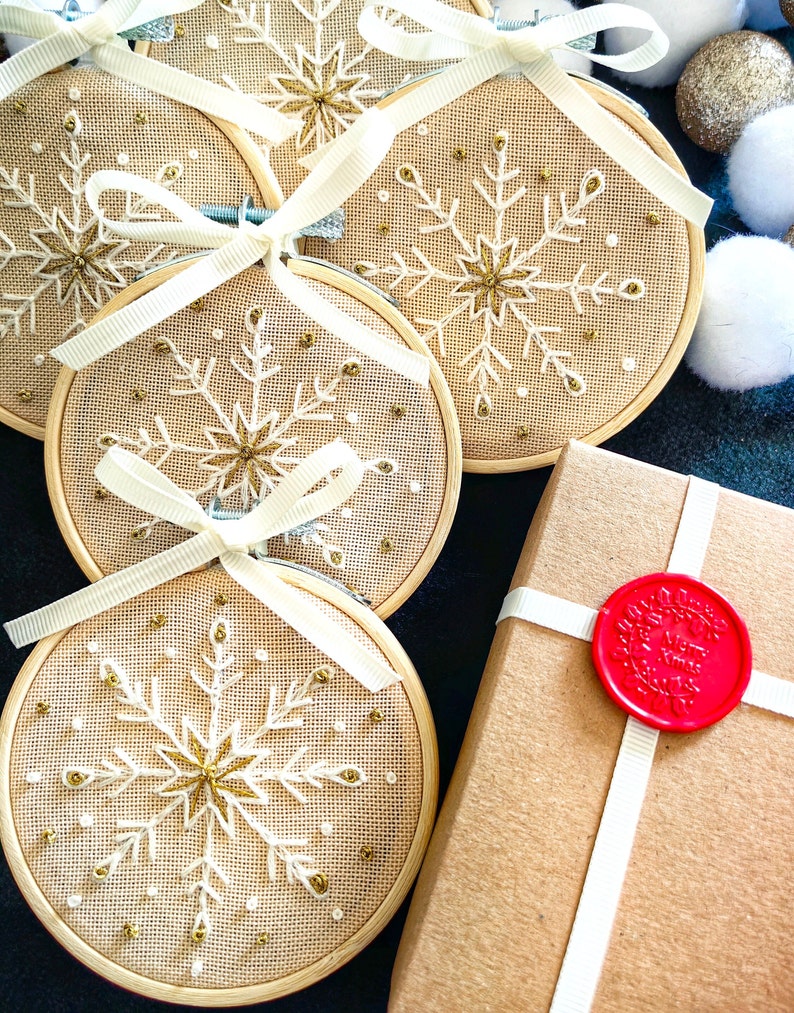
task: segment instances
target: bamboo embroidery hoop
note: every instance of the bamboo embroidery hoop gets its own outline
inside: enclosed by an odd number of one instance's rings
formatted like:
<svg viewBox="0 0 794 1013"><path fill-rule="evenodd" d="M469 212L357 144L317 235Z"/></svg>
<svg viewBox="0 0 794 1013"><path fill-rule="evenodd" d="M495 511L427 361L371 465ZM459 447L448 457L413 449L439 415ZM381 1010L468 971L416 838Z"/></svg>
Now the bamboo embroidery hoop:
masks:
<svg viewBox="0 0 794 1013"><path fill-rule="evenodd" d="M341 690L352 694L349 719L358 713L361 725L349 724L346 733L335 737L343 740L359 740L359 752L356 754L366 758L369 782L358 790L365 791L369 788L377 797L373 802L361 802L357 811L369 829L381 827L382 839L373 839L374 861L371 856L357 856L360 841L345 839L358 834L359 825L351 815L347 824L337 810L338 823L333 824L333 836L322 837L312 822L322 818L315 807L309 820L312 835L309 846L333 861L327 842L339 838L338 852L341 855L327 880L330 880L329 897L317 900L309 895L306 904L321 913L319 936L325 933L315 947L323 947L329 937L327 952L316 955L305 966L294 966L284 975L271 967L268 977L256 980L256 968L248 976L254 979L232 986L193 987L190 983L190 960L207 953L206 947L212 937L200 946L192 945L189 938L179 953L184 958L179 967L171 966L168 971L169 981L127 967L117 955L124 954L124 945L135 948L149 933L167 936L167 927L157 920L155 905L159 900L145 900L147 884L157 881L158 862L162 862L162 850L158 848L156 863L145 862L135 867L123 863L114 874L122 887L125 876L138 875L133 895L144 899L136 905L111 899L111 917L121 919L103 945L96 931L93 938L86 938L66 920L77 913L65 903L69 889L76 883L85 895L82 899L89 908L98 891L113 890L113 885L83 883L70 865L63 877L46 867L47 848L38 834L32 835L32 820L37 826L50 820L58 826L58 841L52 849L78 846L77 865L85 865L87 856L79 851L79 846L73 840L100 831L106 821L104 839L94 844L92 839L89 851L94 857L108 846L114 816L97 812L96 823L89 831L68 823L65 814L59 823L55 812L44 814L38 801L26 815L23 794L40 790L52 779L59 780L63 764L75 764L73 747L67 745L86 733L67 732L69 716L88 702L89 689L76 689L77 681L71 674L63 683L60 701L54 692L47 696L51 711L46 716L35 711L42 693L52 690L58 674L50 675L46 691L37 688L48 679L47 665L57 667L59 653L71 658L75 651L80 658L94 659L94 669L101 654L87 654L85 641L95 636L97 639L122 640L118 626L108 616L120 617L129 624L130 641L143 645L147 637L155 639L165 635L165 630L151 631L148 626L150 612L163 607L163 601L182 599L182 610L204 616L221 611L239 618L242 613L251 616L269 613L265 607L241 588L220 569L185 576L114 609L112 612L40 641L15 679L0 725L0 756L4 776L0 780L0 830L2 831L3 846L12 874L29 905L44 926L75 957L97 973L131 991L177 1003L197 1003L206 1006L238 1005L272 999L313 984L349 960L369 943L392 918L418 872L433 824L438 789L438 759L434 725L426 696L417 675L395 637L369 610L359 605L346 594L302 573L282 573L283 568L267 564L291 585L312 595L324 612L339 617L339 620L363 642L370 644L369 650L380 656L401 676L401 682L371 695L353 679L336 669L330 684L349 677L352 689ZM267 921L265 913L274 903L268 892L277 889L282 895L291 890L303 891L298 896L303 898L305 890L298 882L290 885L280 879L264 888L264 898L255 912L236 909L228 914L220 931L237 932L236 942L239 943L241 921L245 926L244 942L249 935L255 937L259 926L266 921L270 938L268 944L283 946L293 965L301 965L291 940L278 944L278 920ZM46 748L24 753L24 745L16 749L17 737L30 734L31 720L64 727L64 735L47 740L60 754L54 760L47 760ZM388 793L400 793L400 811L410 812L396 837L393 832L395 823L377 815L377 805L385 805L388 811L396 804ZM334 884L342 880L341 894L350 909L344 913L353 933L345 938L345 921L331 917ZM150 649L147 655L145 685L152 672L160 671L161 692L166 697L165 672L161 667L179 665L179 652L173 661L153 662L157 648ZM87 786L97 793L90 800L88 793L72 792L72 796L79 795L83 809L101 810L100 795L107 796L107 789ZM118 945L121 939L121 922L128 917L135 920L141 939ZM172 618L183 625L193 624L196 645L206 630L196 619ZM68 789L59 783L54 790L45 788L55 803L69 798ZM44 771L40 783L32 783L24 774L30 765ZM189 840L173 860L178 864L193 857ZM227 594L230 603L218 610L213 598L220 589ZM217 969L216 975L246 976L245 968ZM183 901L185 912L177 915L179 927L195 906L190 899ZM283 918L289 923L291 901L276 901ZM392 762L402 772L398 780L380 768ZM368 736L391 733L394 744L383 742L383 736L373 745ZM358 876L370 885L363 889L343 883ZM183 834L175 827L171 830L177 849L189 831ZM109 755L109 740L95 750L97 764L101 755ZM382 715L377 722L364 716L373 705ZM170 887L161 879L160 901L166 903ZM250 888L261 894L263 883L245 884L244 897ZM329 740L315 737L312 756ZM273 790L274 800L280 806L283 794L277 784ZM279 743L273 744L282 761L288 750ZM158 959L156 937L153 942L154 954L145 957L150 963ZM164 959L177 964L173 945ZM249 961L249 966L257 963L250 951L240 958ZM227 895L234 888L234 879L221 888ZM281 685L293 677L293 669L281 676ZM346 850L355 852L355 861L344 861ZM338 798L345 789L326 785L326 792L336 790ZM309 644L306 658L321 654ZM247 710L262 710L260 697ZM222 905L212 909L214 919L223 913ZM185 977L188 984L174 982L174 977ZM274 734L289 735L289 732L267 733L269 742ZM341 746L353 755L356 746ZM252 951L267 951L267 946L252 947ZM330 714L323 720L332 722L338 713ZM175 899L184 886L174 886ZM101 685L101 694L115 692ZM384 883L377 883L378 873L384 876ZM178 905L177 899L169 903L169 909ZM373 892L379 899L367 902ZM237 821L243 830L248 830L242 820ZM92 666L90 660L85 662L86 671ZM306 717L307 727L314 718ZM224 838L218 829L218 841ZM121 654L121 644L114 650ZM392 848L399 857L389 854Z"/></svg>
<svg viewBox="0 0 794 1013"><path fill-rule="evenodd" d="M382 384L394 383L408 409L400 423L389 418L390 424L419 426L419 436L426 435L428 445L424 460L417 456L422 490L413 496L408 490L410 473L400 474L400 460L395 475L373 481L399 480L401 484L375 511L370 506L371 547L361 546L360 559L369 553L366 573L380 582L378 592L366 595L367 589L359 584L364 564L359 565L358 576L349 576L356 563L336 571L315 552L297 560L347 584L353 579L356 588L373 600L373 610L383 619L397 609L421 583L441 550L452 523L459 493L462 472L459 428L451 397L439 367L431 358L429 391L423 392L409 381L396 380L383 368ZM72 436L64 431L64 421L77 385L91 393L99 367L111 368L111 356L77 374L63 366L54 391L45 440L45 467L50 498L61 533L82 570L92 581L142 556L120 554L131 551L130 524L107 537L107 521L81 522L75 515L75 501L88 519L94 510L89 504L97 484L85 452L94 448L79 439L72 454L66 446ZM289 268L300 277L323 285L362 304L369 320L381 323L385 333L397 337L415 351L425 354L424 346L409 323L379 292L329 266L295 258L288 260ZM166 266L126 289L98 315L98 319L127 304L191 265L187 262ZM374 446L366 433L356 436L357 425L345 425L339 433L356 447L358 441ZM129 352L133 362L143 347L148 355L152 345L148 331ZM82 425L87 412L83 401L71 412L76 424ZM391 436L408 456L410 432ZM363 490L369 475L349 503L356 508L356 496L360 494L365 507L370 494ZM295 558L290 546L270 553ZM167 545L161 542L142 554L150 556ZM380 388L371 383L366 392L371 399ZM337 519L337 531L355 522ZM187 536L182 532L169 538L168 545ZM417 398L418 413L411 410L410 396ZM417 521L412 522L410 510L417 503ZM348 348L343 357L354 360L358 357ZM75 465L84 470L76 476L70 472ZM379 493L376 487L371 502L376 504ZM107 561L101 564L96 557L102 553ZM136 511L134 525L144 517ZM383 415L390 415L386 402ZM125 354L121 348L114 356ZM426 419L427 433L421 423Z"/></svg>
<svg viewBox="0 0 794 1013"><path fill-rule="evenodd" d="M100 168L126 168L151 177L160 169L181 166L179 178L173 184L167 175L162 180L191 203L209 200L237 204L247 192L258 202L274 208L279 201L280 189L258 146L243 129L179 104L91 67L65 68L38 78L0 103L0 125L18 148L22 184L38 165L51 170L52 182L42 209L50 215L53 207L64 205L67 218L74 218L71 198L56 176L70 173L57 153L62 146L72 158L71 145L78 144L80 149L101 144L101 151L92 150L86 171L75 171L84 185L86 175ZM0 421L33 438L44 439L46 403L60 367L46 353L63 339L63 308L57 302L53 282L42 297L37 334L31 338L27 321L22 319L22 335L17 339L12 330L4 337L0 350L5 360L11 350L12 363L4 362L0 409ZM47 236L40 252L27 230L42 231L43 221L36 221L23 210L8 209L0 203L0 227L11 235L17 247L33 248L43 270L58 259L55 253L46 258ZM105 121L86 144L85 135L106 107L128 113L126 120L117 115L112 138L108 139ZM11 295L18 286L32 286L29 257L8 283L9 266L0 272L0 284L9 284ZM84 294L80 306L88 323L96 311ZM92 216L83 199L78 213L84 221L83 237ZM146 267L144 247L132 243L140 270ZM58 230L51 233L56 245L71 245L79 253L80 235L70 243L60 243ZM25 230L11 228L14 216L24 216ZM0 202L10 188L0 180ZM36 180L36 196L44 192L40 180ZM71 230L61 224L62 234L72 238ZM74 295L64 299L70 313ZM158 120L166 123L165 129L155 132ZM44 118L35 118L40 107L45 108ZM89 276L87 285L96 289L96 281ZM136 269L131 268L124 274L131 279ZM89 242L88 251L96 249L98 244ZM175 122L181 129L175 138Z"/></svg>
<svg viewBox="0 0 794 1013"><path fill-rule="evenodd" d="M637 235L653 244L656 276L672 249L678 260L679 290L668 285L670 297L680 301L677 309L659 294L654 327L646 324L646 332L657 344L644 364L645 346L632 346L629 319L611 343L609 333L599 335L604 308L585 301L583 316L567 311L577 330L564 326L562 334L545 335L552 347L573 352L571 370L584 355L591 367L605 347L613 359L612 377L621 385L619 398L599 393L606 406L589 422L578 421L572 407L568 419L533 411L533 384L547 383L554 370L540 375L541 352L535 347L523 361L519 350L526 336L514 321L509 341L503 338L500 351L511 357L513 372L505 372L509 389L486 387L501 415L510 414L492 440L480 436L482 421L474 416L473 387L467 384L460 359L476 345L477 334L470 328L464 344L455 333L447 342L447 357L437 356L451 387L461 423L465 471L491 473L523 470L552 464L570 437L595 445L612 436L642 412L659 393L681 360L695 323L701 299L705 257L704 233L650 197L637 198L645 190L599 150L525 79L508 76L493 79L401 134L377 174L346 203L347 234L334 246L307 239L306 252L325 257L385 288L392 279L382 268L397 266L390 253L396 250L411 269L423 267L412 255L412 246L423 247L419 225L437 226L440 222L427 213L419 219L419 197L407 197L397 173L404 164L415 165L432 200L440 187L447 206L459 193L446 189L449 179L461 178L467 164L472 166L468 176L493 187L481 164L496 158L495 138L501 135L509 149L510 129L521 129L514 113L510 124L496 121L510 106L510 89L527 88L527 105L511 101L531 127L508 168L522 168L517 184L526 184L533 217L532 236L523 238L515 216L507 222L507 236L519 236L515 252L520 254L542 229L542 197L550 196L551 223L559 212L558 193L565 189L572 207L581 179L596 158L605 173L607 194L619 171L621 189L632 185ZM576 81L592 98L650 146L663 161L685 176L683 167L667 141L635 107L594 82ZM445 289L426 284L415 298L406 295L418 274L392 288L403 310L423 334L443 311L432 312L455 283L451 280ZM632 237L619 227L612 234L602 220L599 259L583 254L570 269L573 276L581 260L595 277ZM474 233L482 227L484 203L476 193L459 215ZM575 400L561 387L536 394L554 413L560 398L584 406L593 388ZM572 132L577 143L592 148L563 181L570 155ZM410 89L423 87L420 79L382 101L386 106ZM444 255L462 277L452 255L460 250L450 241ZM552 297L563 300L560 292L540 292L538 303L548 305ZM483 118L473 114L482 107L488 110L488 126L479 128ZM599 214L597 201L584 211L588 219ZM372 225L379 210L383 220L378 237ZM544 116L550 124L545 140L536 133L544 129ZM538 324L555 324L554 318L539 315ZM636 369L637 380L626 381L626 371ZM658 328L665 328L663 340L651 336ZM432 261L433 247L420 249ZM602 389L609 377L597 376ZM610 271L607 284L619 282ZM430 350L440 351L435 337ZM522 449L535 441L533 452ZM499 328L494 343L499 347Z"/></svg>

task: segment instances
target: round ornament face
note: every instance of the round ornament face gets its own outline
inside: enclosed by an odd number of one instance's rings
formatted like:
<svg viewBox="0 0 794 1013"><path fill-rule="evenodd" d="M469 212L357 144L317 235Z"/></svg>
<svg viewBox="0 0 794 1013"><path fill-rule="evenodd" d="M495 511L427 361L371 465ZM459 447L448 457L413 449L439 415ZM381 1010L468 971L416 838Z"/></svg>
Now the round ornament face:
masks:
<svg viewBox="0 0 794 1013"><path fill-rule="evenodd" d="M203 114L96 69L78 66L45 75L0 102L0 131L5 140L0 173L0 421L42 439L52 389L60 366L47 352L83 328L103 305L144 271L192 251L103 237L83 194L90 174L101 169L124 169L157 181L195 206L209 200L237 204L246 192L259 201L273 199L259 151L242 131L218 127ZM142 219L150 214L142 198L114 208L124 220Z"/></svg>
<svg viewBox="0 0 794 1013"><path fill-rule="evenodd" d="M307 174L296 161L343 132L363 111L410 76L422 72L416 65L385 55L361 38L356 28L364 0L278 0L252 4L245 0L207 0L199 6L178 16L177 34L171 43L139 43L138 51L221 85L228 85L301 122L295 141L289 140L270 152L270 161L285 195L290 195ZM466 12L490 16L487 0L445 0L450 6Z"/></svg>
<svg viewBox="0 0 794 1013"><path fill-rule="evenodd" d="M333 260L391 293L439 361L453 393L461 426L466 471L509 471L550 464L570 437L598 444L636 416L658 392L679 361L693 327L700 296L703 234L664 206L594 144L523 77L505 76L489 81L400 135L380 170L346 204L346 235L336 244L307 240L307 252ZM666 142L640 114L601 88L584 86L599 103L645 140L658 155L684 173Z"/></svg>
<svg viewBox="0 0 794 1013"><path fill-rule="evenodd" d="M312 579L300 592L403 678L373 695L218 569L181 578L39 644L21 672L3 715L3 777L0 789L4 851L24 896L47 927L72 954L114 983L159 999L211 1006L261 1001L309 985L349 959L381 929L409 889L429 836L437 793L437 761L432 719L416 674L396 641L372 614Z"/></svg>
<svg viewBox="0 0 794 1013"><path fill-rule="evenodd" d="M247 512L313 451L339 438L349 444L366 465L359 488L341 507L282 536L274 536L261 551L322 573L364 596L382 617L394 611L424 578L446 538L456 506L461 474L460 438L451 397L438 367L431 362L431 384L426 389L353 350L287 301L261 267L252 267L121 349L76 374L65 369L53 400L46 454L50 492L63 533L83 570L93 578L126 567L190 537L187 532L135 509L99 487L93 469L110 446L118 445L142 457L219 517ZM377 293L329 268L292 259L292 269L306 278L312 289L375 332L421 353L424 348L408 323ZM117 307L158 284L155 274L114 303Z"/></svg>

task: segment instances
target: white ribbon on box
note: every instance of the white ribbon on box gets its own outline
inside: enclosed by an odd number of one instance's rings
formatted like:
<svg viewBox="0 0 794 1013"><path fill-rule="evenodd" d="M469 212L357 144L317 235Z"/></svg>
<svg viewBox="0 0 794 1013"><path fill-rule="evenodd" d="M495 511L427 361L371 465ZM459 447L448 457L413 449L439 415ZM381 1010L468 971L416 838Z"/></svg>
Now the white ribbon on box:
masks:
<svg viewBox="0 0 794 1013"><path fill-rule="evenodd" d="M657 745L659 732L629 715L625 729L549 1013L587 1013L592 1004L604 962ZM706 554L718 500L719 486L691 476L667 570L699 578ZM516 587L506 597L496 623L514 617L590 642L598 613L589 607L526 587ZM794 719L794 683L753 670L742 701Z"/></svg>
<svg viewBox="0 0 794 1013"><path fill-rule="evenodd" d="M134 506L195 533L194 537L128 568L112 574L56 602L7 623L4 627L15 646L22 646L87 619L218 558L226 572L300 634L357 679L366 688L374 693L398 680L399 676L308 600L249 555L249 547L327 513L348 499L358 487L365 471L362 462L349 446L339 441L324 446L307 457L248 514L239 519L216 519L208 516L198 503L150 464L118 446L111 447L94 470L102 486ZM309 493L318 483L327 480L325 485ZM335 478L328 477L336 469L342 469Z"/></svg>
<svg viewBox="0 0 794 1013"><path fill-rule="evenodd" d="M418 62L460 58L461 63L444 69L386 104L382 110L399 133L500 73L516 69L605 152L667 206L701 228L705 223L713 202L650 150L646 145L601 108L550 56L553 48L569 49L568 43L595 32L616 27L638 28L649 32L649 38L631 52L610 56L590 54L592 61L625 72L638 71L653 65L667 53L668 40L648 13L622 4L607 3L555 17L518 31L501 31L490 21L431 0L369 0L359 17L359 31L367 41L395 57ZM386 9L397 11L431 31L420 33L407 32L377 13ZM301 160L308 168L316 165L341 141L336 140Z"/></svg>
<svg viewBox="0 0 794 1013"><path fill-rule="evenodd" d="M169 98L250 130L275 143L281 143L296 132L300 124L248 97L219 86L178 69L133 53L118 33L162 17L183 12L199 6L202 0L107 0L96 13L71 21L52 12L42 11L30 0L0 3L0 31L38 40L0 65L0 98L4 98L27 83L87 53L99 68Z"/></svg>

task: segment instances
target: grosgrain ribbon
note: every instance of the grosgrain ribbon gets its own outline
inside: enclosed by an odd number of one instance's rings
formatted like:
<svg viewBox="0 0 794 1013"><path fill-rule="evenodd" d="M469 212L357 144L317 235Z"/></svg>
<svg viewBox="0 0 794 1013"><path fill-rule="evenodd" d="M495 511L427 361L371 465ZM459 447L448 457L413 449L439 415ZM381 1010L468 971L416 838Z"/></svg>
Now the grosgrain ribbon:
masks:
<svg viewBox="0 0 794 1013"><path fill-rule="evenodd" d="M243 221L237 229L208 220L175 194L153 182L135 175L112 170L97 172L87 181L85 198L105 229L130 240L187 245L216 251L188 269L52 350L53 357L77 371L146 331L261 260L275 285L292 303L347 344L399 374L425 387L429 384L430 358L372 331L316 293L282 263L281 256L290 246L290 236L334 211L376 170L394 138L393 125L374 108L371 116L362 117L341 137L340 142L272 217L259 226ZM164 206L178 221L115 222L106 218L98 202L107 189L120 189Z"/></svg>
<svg viewBox="0 0 794 1013"><path fill-rule="evenodd" d="M124 570L109 575L67 597L5 624L6 631L17 648L98 614L185 573L210 563L216 557L230 576L373 693L398 680L399 676L312 604L268 570L267 565L249 557L248 547L323 515L346 501L359 485L365 471L362 462L347 444L336 442L324 446L307 457L249 513L239 519L220 520L209 517L194 498L185 493L149 463L116 445L108 450L94 471L101 485L135 507L194 532L194 537ZM308 491L328 478L327 483L313 492ZM328 479L331 471L342 469L336 477Z"/></svg>
<svg viewBox="0 0 794 1013"><path fill-rule="evenodd" d="M641 70L653 65L667 53L668 40L648 13L622 4L608 3L565 14L517 31L501 31L490 21L431 0L368 0L357 22L361 35L369 42L393 56L417 62L459 59L460 63L446 68L409 91L401 93L381 110L392 119L398 133L495 76L512 69L518 70L608 155L667 206L702 228L713 203L599 106L552 60L551 49L570 49L568 43L590 33L613 28L635 28L649 31L649 39L628 53L612 55L590 54L591 59L605 66L626 72ZM431 31L411 34L386 18L386 9L397 11ZM337 140L300 160L307 168L318 164Z"/></svg>
<svg viewBox="0 0 794 1013"><path fill-rule="evenodd" d="M299 123L247 96L229 90L168 65L133 53L118 33L166 16L183 12L198 6L204 0L107 0L97 12L74 20L66 20L54 13L40 10L29 0L0 3L0 31L38 40L0 65L0 100L34 79L88 53L98 67L112 74L179 102L250 130L275 143L281 143L297 131Z"/></svg>

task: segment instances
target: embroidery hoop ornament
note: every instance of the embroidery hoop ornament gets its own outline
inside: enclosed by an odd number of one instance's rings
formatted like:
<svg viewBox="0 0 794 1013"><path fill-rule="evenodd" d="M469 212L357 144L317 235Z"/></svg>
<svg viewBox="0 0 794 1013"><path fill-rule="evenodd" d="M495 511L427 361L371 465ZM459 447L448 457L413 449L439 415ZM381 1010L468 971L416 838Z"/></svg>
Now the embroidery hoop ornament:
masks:
<svg viewBox="0 0 794 1013"><path fill-rule="evenodd" d="M701 296L705 247L701 225L709 208L706 198L693 199L687 220L650 193L661 176L684 175L682 166L663 137L629 104L598 86L572 79L563 92L580 91L602 109L591 142L572 117L536 87L558 86L562 72L548 55L523 68L530 81L493 77L511 63L499 53L493 26L469 25L461 15L397 0L393 6L435 30L420 36L400 35L374 23L368 7L360 19L361 33L398 56L413 57L422 44L428 52L465 57L459 64L405 86L378 105L399 124L397 143L376 176L347 203L347 236L325 255L392 291L440 359L458 408L464 443L464 470L482 472L514 471L551 464L570 437L601 443L637 416L660 391L682 357L695 322ZM551 20L524 32L502 32L546 44L551 33L575 35L605 27L592 19L627 16L638 20L639 11L607 4ZM585 222L592 211L598 234L588 237L586 249L571 242L550 243L544 235L543 213L551 214L546 229L555 224L558 193L566 191L571 209L578 189ZM603 153L599 132L606 120L622 124L635 152L640 145L655 156L655 168L645 167L642 185L614 159ZM615 188L632 198L619 225L605 220L595 199ZM551 263L526 256L537 236L556 251L567 273L544 280ZM635 247L644 245L656 273L655 288L634 276ZM372 237L362 258L361 230L370 231L376 207L386 223L382 238ZM506 123L518 87L530 88L521 116ZM443 190L473 162L475 167L463 193ZM664 275L671 245L679 253L675 284ZM574 134L582 160L575 173L567 167ZM481 108L489 109L489 128L471 133ZM511 205L531 207L532 225L512 214ZM586 420L588 369L591 389L599 399ZM494 217L493 232L479 233L483 211ZM486 281L506 275L491 293ZM634 310L647 306L640 328ZM537 130L549 139L538 152ZM536 320L536 305L553 307ZM512 157L512 142L522 138L518 156ZM310 240L306 249L315 254L320 248ZM537 115L525 116L528 102ZM567 238L579 239L571 225ZM658 31L653 21L641 27ZM524 193L516 204L519 182Z"/></svg>
<svg viewBox="0 0 794 1013"><path fill-rule="evenodd" d="M124 257L125 244L103 244L96 235L84 201L56 178L65 171L58 149L66 145L68 185L83 193L87 145L91 144L91 167L116 165L118 158L148 171L196 202L211 195L195 168L213 158L222 182L213 181L213 193L236 200L241 189L257 194L270 208L279 201L279 188L257 144L239 122L258 130L269 130L274 140L288 136L291 125L252 103L236 107L223 92L187 75L174 76L169 67L161 79L113 33L136 34L137 26L168 11L184 10L194 0L174 0L156 10L137 0L109 0L98 13L68 23L24 0L0 6L0 27L39 40L4 62L0 76L0 93L9 136L17 138L20 165L9 173L4 188L19 210L4 209L3 231L11 233L2 267L20 260L24 269L15 272L4 314L9 331L2 352L13 351L13 376L4 368L6 390L0 408L0 421L34 438L43 439L46 407L56 374L45 354L50 344L78 326L109 293L146 268L153 251L134 246L129 265ZM116 130L109 144L106 129L91 131L106 90L109 106L130 110L126 119L115 119ZM89 50L97 66L68 67L68 61ZM40 320L33 336L26 316L28 302ZM63 306L73 305L74 323L64 331ZM42 169L35 196L23 180ZM31 287L30 259L41 274L40 285ZM16 229L12 214L22 219ZM158 138L168 136L165 148ZM13 338L17 326L22 339Z"/></svg>
<svg viewBox="0 0 794 1013"><path fill-rule="evenodd" d="M234 896L243 900L250 892L260 897L258 905L243 907L233 906L220 929L222 944L227 930L242 957L230 973L246 980L229 987L222 984L202 988L197 985L213 968L210 947L214 942L212 931L206 941L191 940L190 933L196 905L187 894L183 880L176 885L158 879L158 862L167 861L170 872L178 872L180 866L195 857L193 851L182 850L173 860L158 850L156 864L143 862L138 865L136 903L112 902L114 922L110 940L91 938L91 924L81 926L79 917L104 890L113 890L112 883L76 882L79 893L67 895L69 889L63 890L63 869L57 869L53 878L51 865L43 877L34 875L30 868L56 854L58 847L74 846L81 836L105 830L103 844L112 848L111 816L103 828L102 814L112 800L100 806L100 797L107 797L107 791L96 789L90 782L71 792L71 803L78 796L81 812L100 810L91 830L71 829L63 809L59 820L57 809L45 818L40 812L31 814L37 833L29 834L31 813L22 819L23 831L15 818L15 806L27 791L40 789L48 780L60 781L57 776L66 765L75 767L75 753L65 743L79 739L81 734L73 731L55 742L62 756L50 762L40 748L23 756L15 754L18 734L24 737L31 712L36 720L63 723L65 711L70 715L83 704L83 714L97 699L90 694L95 684L102 691L98 705L101 710L103 696L115 692L101 683L94 671L99 665L100 654L87 654L95 642L110 639L123 654L122 637L112 622L113 616L141 647L140 630L144 628L149 644L161 643L171 624L192 625L194 636L196 663L201 668L199 654L207 652L206 623L199 629L206 617L218 613L231 618L229 641L234 648L234 630L240 626L239 614L251 616L268 612L220 571L212 570L183 577L147 593L131 605L123 606L94 620L88 620L65 632L54 634L39 642L23 667L12 688L1 722L0 753L6 763L0 789L0 823L5 853L15 879L27 901L44 926L73 956L113 983L138 993L178 1003L223 1006L265 1001L308 986L342 965L372 940L394 914L418 871L432 826L438 787L437 750L432 718L421 684L410 662L392 634L371 612L342 593L307 575L291 573L286 578L288 583L316 600L327 614L338 617L373 654L383 658L402 680L373 695L356 684L344 671L332 670L330 689L348 679L353 687L346 730L329 732L339 740L355 738L357 745L349 751L367 758L368 769L364 769L364 760L359 764L373 789L387 799L385 805L390 806L389 793L399 793L412 813L403 829L405 833L400 845L401 863L398 869L388 856L392 819L386 820L380 837L362 838L357 825L346 822L339 810L337 822L320 830L318 809L313 807L308 852L333 860L333 865L322 872L315 893L300 883L285 884L280 864L278 882L262 889L261 880L267 881L267 873L254 862L256 874L249 890ZM298 909L305 895L311 913L302 920L317 937L323 932L329 941L325 953L321 948L305 966L294 966L281 975L269 954L277 946L283 955L285 948L283 936L279 939L278 902L267 904L277 885L286 891L298 891ZM136 967L136 949L151 935L158 934L157 908L168 900L169 893L189 922L183 924L185 945L174 947L177 956L161 979ZM77 691L74 679L57 678L44 689L38 689L49 665L54 667L65 654L73 672L73 659L79 658L85 671L91 670L91 688ZM174 660L152 660L158 649L142 649L146 658L145 685L148 692L149 676L179 664L180 650ZM243 719L247 733L261 721L262 707L261 693L256 692L246 698L256 702L234 717ZM247 642L244 679L260 688L266 663L249 658L251 644ZM255 839L257 852L263 851L263 845L240 816L239 805L236 812L236 839L245 838L252 862L251 839ZM354 908L355 890L361 894L361 883L371 883L363 895L374 889L377 896L369 912ZM46 772L39 783L28 782L20 793L17 776L31 765ZM43 819L51 819L57 826L57 838L52 845L41 842L39 826ZM169 613L169 623L157 630L148 628L150 614L161 611ZM240 873L236 866L231 884L211 879L219 896L228 895ZM36 703L42 692L48 693L51 707L47 716L37 716ZM294 955L294 927L287 922L282 924L290 936L286 944L288 958ZM220 921L225 912L209 899L208 910L214 920ZM340 711L331 712L329 703L324 723L339 725ZM287 756L270 733L269 741L279 753L278 762L283 764ZM122 880L135 870L123 865L112 875ZM91 755L98 765L100 755L110 755L111 742L107 739L105 753L95 749ZM86 863L83 855L74 859L81 871L69 877L78 881ZM226 834L216 825L215 844L226 843ZM311 803L318 794L308 783L303 788ZM166 794L151 811L155 819L168 798ZM160 882L159 896L145 893L150 884ZM279 804L283 802L280 786L275 784L271 793ZM171 842L178 849L182 835L173 827ZM325 788L338 793L349 790L328 781ZM246 800L233 794L225 796L227 805ZM269 808L254 813L266 825ZM56 805L65 788L59 782L55 796ZM329 689L317 681L316 697ZM263 619L261 629L275 629L271 621ZM373 745L379 735L381 743L390 734L389 745ZM165 941L173 943L174 939L166 926ZM279 682L281 692L287 687L283 675ZM103 855L98 846L93 848L92 855ZM149 967L159 959L156 953L149 961ZM182 682L190 688L191 680L188 675ZM400 774L391 777L393 763ZM340 882L344 895L340 902L338 889ZM210 818L198 814L197 823ZM286 731L274 733L281 736L295 734ZM333 848L334 841L340 839L337 852ZM27 833L30 840L21 841L20 837ZM228 603L218 605L225 594ZM184 618L192 612L200 618ZM164 698L168 690L165 686L160 691ZM237 787L247 790L246 784L238 783ZM199 734L203 736L206 729L199 727ZM228 782L221 782L221 788L228 787ZM368 813L366 806L359 813Z"/></svg>

